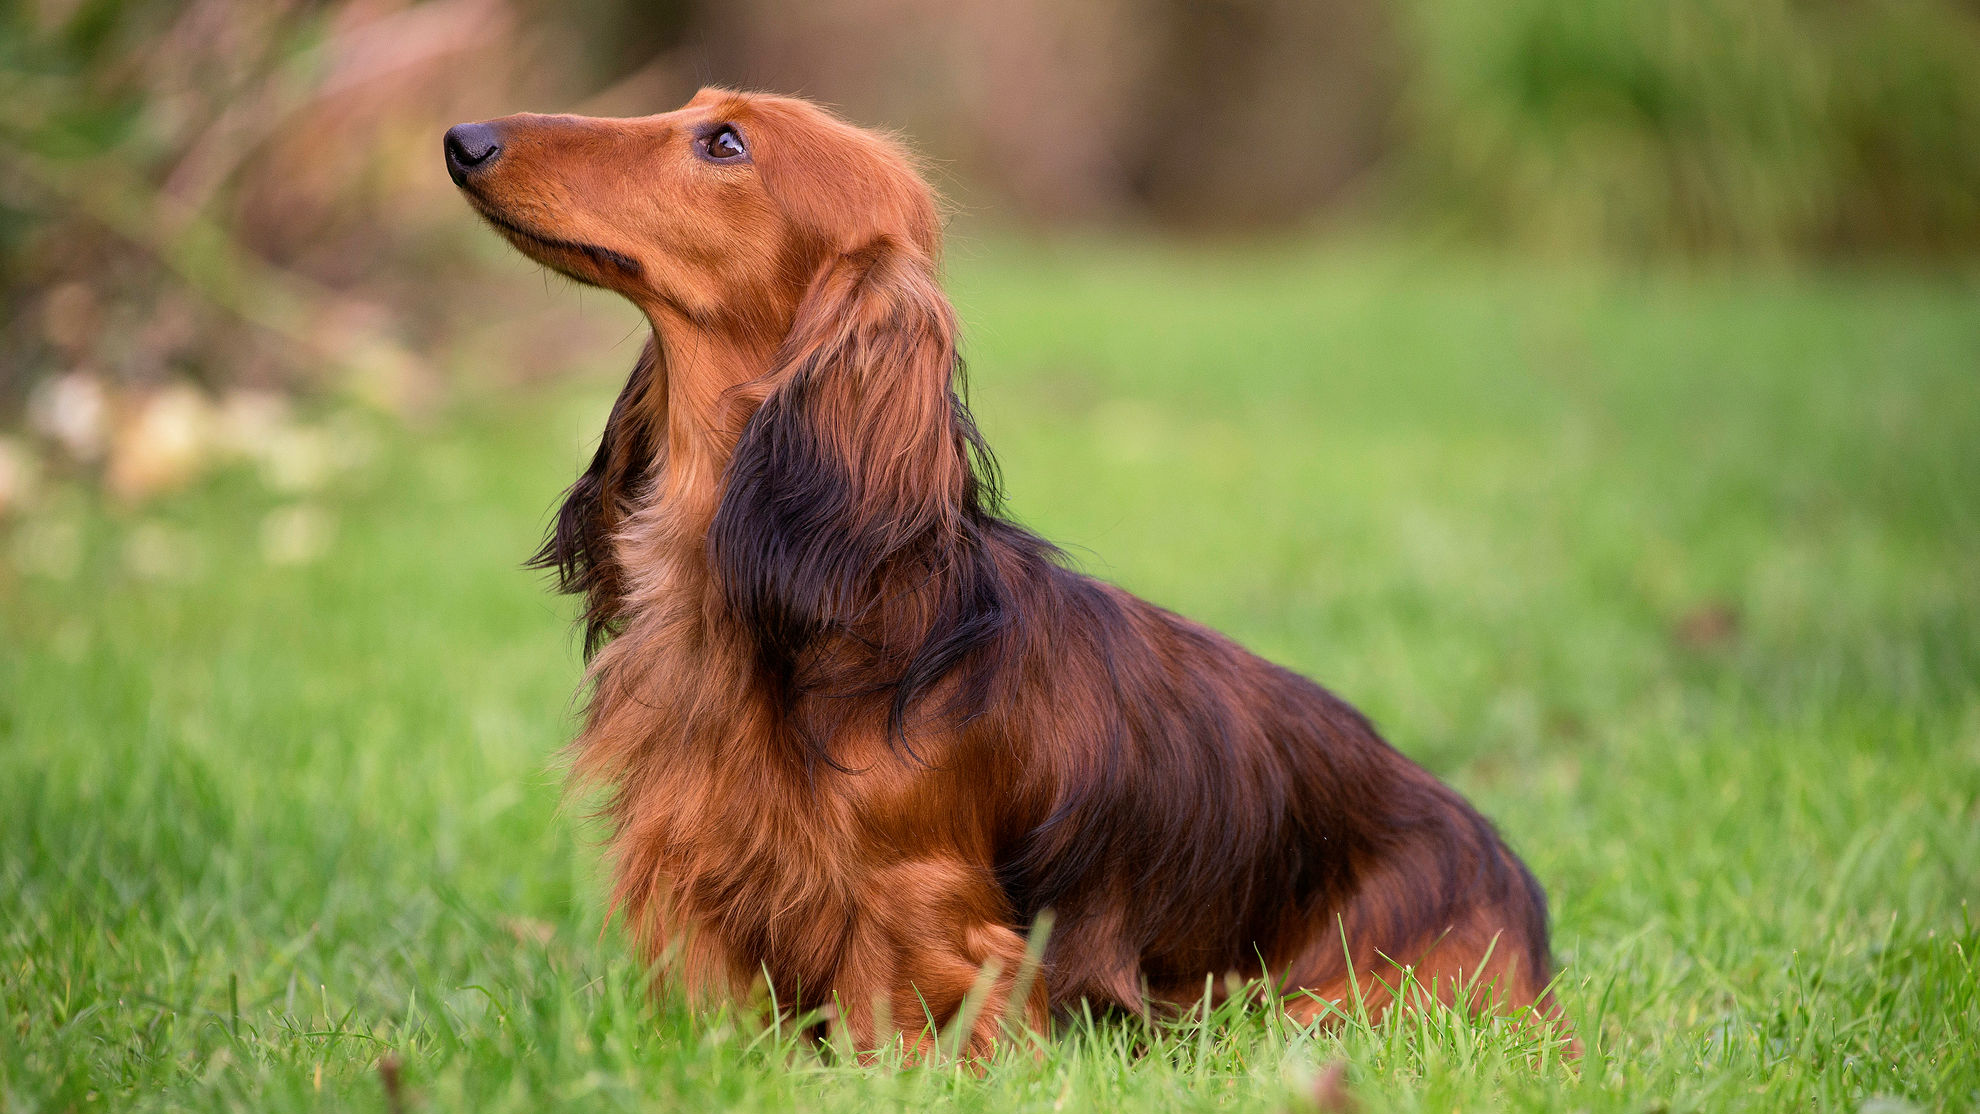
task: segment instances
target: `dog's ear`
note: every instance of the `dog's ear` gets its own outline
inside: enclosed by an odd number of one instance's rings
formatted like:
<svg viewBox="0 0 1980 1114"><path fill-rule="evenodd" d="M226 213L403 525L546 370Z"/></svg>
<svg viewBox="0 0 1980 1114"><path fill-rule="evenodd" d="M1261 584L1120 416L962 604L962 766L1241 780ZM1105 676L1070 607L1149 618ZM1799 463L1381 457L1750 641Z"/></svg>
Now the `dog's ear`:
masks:
<svg viewBox="0 0 1980 1114"><path fill-rule="evenodd" d="M652 481L659 455L664 451L664 378L658 366L661 357L656 341L650 338L612 408L591 464L567 490L541 546L527 563L528 567L553 571L560 591L583 596L584 656L594 655L612 633L623 595L625 577L613 553L612 538Z"/></svg>
<svg viewBox="0 0 1980 1114"><path fill-rule="evenodd" d="M908 703L1002 626L1003 600L983 534L995 504L994 470L959 392L956 322L926 256L915 247L886 238L834 259L815 276L777 360L773 392L750 418L729 465L722 499L709 534L709 557L733 614L756 641L760 666L786 699L821 689L840 695L894 689L891 726L900 728ZM827 634L847 634L853 662L835 661L826 677L814 651Z"/></svg>

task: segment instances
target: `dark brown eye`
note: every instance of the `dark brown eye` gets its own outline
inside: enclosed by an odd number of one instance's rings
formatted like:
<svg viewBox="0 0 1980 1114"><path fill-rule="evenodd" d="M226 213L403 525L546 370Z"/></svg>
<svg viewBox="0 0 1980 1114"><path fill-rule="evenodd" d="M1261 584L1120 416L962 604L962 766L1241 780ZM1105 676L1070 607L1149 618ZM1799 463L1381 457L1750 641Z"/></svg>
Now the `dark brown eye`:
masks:
<svg viewBox="0 0 1980 1114"><path fill-rule="evenodd" d="M702 140L703 149L709 158L719 161L733 160L744 157L748 154L740 134L732 125L723 125Z"/></svg>

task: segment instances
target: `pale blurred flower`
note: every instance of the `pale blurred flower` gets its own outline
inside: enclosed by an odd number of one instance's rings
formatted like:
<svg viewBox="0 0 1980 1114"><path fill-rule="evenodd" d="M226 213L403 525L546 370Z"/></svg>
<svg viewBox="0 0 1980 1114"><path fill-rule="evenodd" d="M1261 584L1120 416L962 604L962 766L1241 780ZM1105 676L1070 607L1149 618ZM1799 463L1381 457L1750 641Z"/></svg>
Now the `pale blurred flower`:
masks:
<svg viewBox="0 0 1980 1114"><path fill-rule="evenodd" d="M366 405L404 418L423 415L438 401L439 385L432 370L393 337L394 312L384 304L348 297L325 309L313 325L317 344L340 367L344 384L354 397Z"/></svg>
<svg viewBox="0 0 1980 1114"><path fill-rule="evenodd" d="M162 523L147 521L134 527L126 539L123 556L126 567L132 575L144 580L185 580L197 577L202 570L203 562L197 539L188 531Z"/></svg>
<svg viewBox="0 0 1980 1114"><path fill-rule="evenodd" d="M439 402L440 385L432 370L402 347L381 339L367 339L348 346L342 354L349 388L354 396L370 407L404 418L419 418L430 412Z"/></svg>
<svg viewBox="0 0 1980 1114"><path fill-rule="evenodd" d="M324 429L330 441L333 459L338 470L343 473L357 473L370 466L378 456L380 448L377 432L363 417L354 411L344 410L333 414L325 424Z"/></svg>
<svg viewBox="0 0 1980 1114"><path fill-rule="evenodd" d="M81 529L75 521L35 516L22 523L14 538L13 553L15 565L21 572L66 581L74 575L81 561L83 550Z"/></svg>
<svg viewBox="0 0 1980 1114"><path fill-rule="evenodd" d="M26 445L14 438L0 437L0 518L22 509L33 496L39 476L39 462Z"/></svg>
<svg viewBox="0 0 1980 1114"><path fill-rule="evenodd" d="M265 389L238 389L229 392L223 397L215 413L215 447L232 457L253 460L262 459L271 443L283 434L291 420L289 401L281 394Z"/></svg>
<svg viewBox="0 0 1980 1114"><path fill-rule="evenodd" d="M148 395L119 427L113 444L107 479L111 491L131 501L184 485L196 475L211 450L215 421L212 408L199 391L187 385L175 385Z"/></svg>
<svg viewBox="0 0 1980 1114"><path fill-rule="evenodd" d="M330 477L336 464L330 438L320 429L292 425L282 427L261 448L260 457L264 482L274 491L296 494L318 490Z"/></svg>
<svg viewBox="0 0 1980 1114"><path fill-rule="evenodd" d="M327 511L309 504L297 504L272 510L264 519L261 531L261 547L264 558L270 565L287 566L310 564L326 555L334 538L336 525L334 517Z"/></svg>
<svg viewBox="0 0 1980 1114"><path fill-rule="evenodd" d="M101 380L86 372L77 371L40 382L28 397L27 414L30 427L43 436L59 444L74 458L81 461L95 460L102 454L108 433L109 399Z"/></svg>
<svg viewBox="0 0 1980 1114"><path fill-rule="evenodd" d="M217 410L215 446L230 458L256 462L264 483L272 490L289 495L317 491L338 475L358 470L368 464L376 452L375 437L355 414L343 410L317 426L295 422L287 399L267 391L241 390L228 393Z"/></svg>

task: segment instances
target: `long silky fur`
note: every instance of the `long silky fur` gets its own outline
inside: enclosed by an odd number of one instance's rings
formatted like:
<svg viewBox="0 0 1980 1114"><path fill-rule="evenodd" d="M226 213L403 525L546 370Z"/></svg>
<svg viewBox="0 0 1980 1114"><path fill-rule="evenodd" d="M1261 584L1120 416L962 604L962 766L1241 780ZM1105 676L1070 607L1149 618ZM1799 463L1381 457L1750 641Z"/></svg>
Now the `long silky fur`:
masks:
<svg viewBox="0 0 1980 1114"><path fill-rule="evenodd" d="M909 716L926 695L1015 622L1015 596L996 569L997 546L1043 556L1053 548L1001 517L995 462L967 407L951 312L927 284L911 282L892 292L884 316L869 328L854 327L824 343L809 343L801 332L784 357L783 385L752 416L727 467L721 501L708 537L708 556L737 623L752 634L759 669L783 707L797 707L806 697L886 699L890 740L912 756ZM947 497L888 498L884 478L859 471L866 457L835 452L826 401L858 387L860 359L888 360L898 355L876 351L911 336L938 350L939 400L916 448L949 458L958 481ZM899 268L898 245L881 241L837 263L846 288L831 304L806 306L801 315L834 323ZM913 581L929 605L919 623L874 625L884 589ZM979 713L988 688L984 659L941 711L947 718L966 720ZM803 738L810 760L830 763L829 739L808 731ZM849 644L857 667L813 651L833 638Z"/></svg>
<svg viewBox="0 0 1980 1114"><path fill-rule="evenodd" d="M626 585L612 547L612 532L635 510L639 499L646 493L664 441L652 410L659 380L657 343L648 341L613 405L599 444L587 468L565 492L542 543L525 566L551 572L558 591L584 597L580 620L585 658L590 659L609 638Z"/></svg>

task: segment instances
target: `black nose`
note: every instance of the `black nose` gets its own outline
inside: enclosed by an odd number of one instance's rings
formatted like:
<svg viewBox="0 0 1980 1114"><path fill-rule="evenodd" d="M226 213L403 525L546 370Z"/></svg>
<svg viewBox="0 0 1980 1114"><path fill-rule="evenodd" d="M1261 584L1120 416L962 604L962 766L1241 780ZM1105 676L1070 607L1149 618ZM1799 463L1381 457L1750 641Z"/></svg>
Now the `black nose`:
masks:
<svg viewBox="0 0 1980 1114"><path fill-rule="evenodd" d="M498 133L495 128L483 123L466 123L454 126L446 132L443 145L450 177L459 185L467 174L491 162L501 151Z"/></svg>

